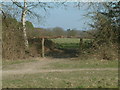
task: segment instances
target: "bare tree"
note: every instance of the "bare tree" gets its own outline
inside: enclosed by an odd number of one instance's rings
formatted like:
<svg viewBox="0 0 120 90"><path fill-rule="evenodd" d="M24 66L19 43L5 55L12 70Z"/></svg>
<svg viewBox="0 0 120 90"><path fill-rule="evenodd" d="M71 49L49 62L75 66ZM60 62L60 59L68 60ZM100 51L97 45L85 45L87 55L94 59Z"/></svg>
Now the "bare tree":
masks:
<svg viewBox="0 0 120 90"><path fill-rule="evenodd" d="M22 11L21 19L23 32L24 40L25 43L24 43L26 47L26 51L30 50L29 49L29 45L27 37L26 26L26 17L28 12L33 13L27 8L30 7L26 5L28 4L27 0L24 0L23 5L23 6L20 4L21 3L14 0L12 0L13 4L14 4L23 10ZM31 7L32 7L32 6L31 5ZM36 16L37 16L37 15L36 14Z"/></svg>
<svg viewBox="0 0 120 90"><path fill-rule="evenodd" d="M21 13L20 8L22 10L21 19L23 30L24 39L27 52L29 49L29 43L27 38L26 27L26 19L27 15L31 16L35 16L39 22L41 18L41 16L42 15L38 14L31 9L33 9L39 7L41 8L39 9L43 9L45 12L49 9L47 8L53 8L53 4L49 3L48 5L46 2L41 2L38 0L38 2L29 2L26 0L22 1L24 2L19 2L16 0L11 0L12 2L12 3L11 7L16 6L17 6L18 10L19 8L19 11L17 11L14 9L17 7L12 8L12 10L15 10L14 12L10 12L10 14L12 14L16 11L18 13L15 14L18 16L17 14L20 14ZM6 8L10 8L9 4L5 4L7 5L3 4ZM56 6L59 4L57 2L57 5L54 4L54 6ZM8 12L11 10L6 11Z"/></svg>
<svg viewBox="0 0 120 90"><path fill-rule="evenodd" d="M23 7L21 20L23 28L23 32L24 36L25 44L27 51L29 48L29 46L26 32L26 20L27 8L27 2L28 1L24 0L24 7Z"/></svg>

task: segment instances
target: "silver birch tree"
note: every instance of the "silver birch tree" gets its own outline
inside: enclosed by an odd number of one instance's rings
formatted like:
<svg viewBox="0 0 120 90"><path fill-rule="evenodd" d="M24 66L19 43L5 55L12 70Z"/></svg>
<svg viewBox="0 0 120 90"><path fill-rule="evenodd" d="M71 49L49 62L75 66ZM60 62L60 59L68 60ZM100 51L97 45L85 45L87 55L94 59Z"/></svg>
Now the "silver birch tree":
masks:
<svg viewBox="0 0 120 90"><path fill-rule="evenodd" d="M21 19L23 30L24 39L26 48L26 50L29 50L29 45L27 37L26 28L26 20L27 8L27 2L28 1L24 0L24 4L22 12Z"/></svg>

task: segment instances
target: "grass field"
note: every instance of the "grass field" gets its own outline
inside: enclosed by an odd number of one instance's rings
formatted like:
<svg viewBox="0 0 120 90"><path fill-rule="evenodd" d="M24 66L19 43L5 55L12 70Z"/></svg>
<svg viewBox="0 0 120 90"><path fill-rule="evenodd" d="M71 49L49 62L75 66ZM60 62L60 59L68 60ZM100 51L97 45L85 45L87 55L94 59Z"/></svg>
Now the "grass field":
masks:
<svg viewBox="0 0 120 90"><path fill-rule="evenodd" d="M9 61L3 60L2 64L4 65L2 66L3 72L3 77L2 75L3 83L3 88L118 88L118 61L116 60L110 60L112 61L106 60L89 60L91 59L86 60L78 58L69 58L71 57L63 58L52 58L49 57L45 58L39 58L27 60L17 60L13 61L7 60ZM79 48L79 39L66 38L58 39L50 39L57 44L57 48L66 49L70 48L74 49ZM84 39L84 41L85 45L89 45L89 42L92 40Z"/></svg>
<svg viewBox="0 0 120 90"><path fill-rule="evenodd" d="M50 39L58 45L55 47L60 48L79 48L80 39L76 38L59 38L55 39ZM87 44L88 43L92 40L88 39L83 39L83 42Z"/></svg>
<svg viewBox="0 0 120 90"><path fill-rule="evenodd" d="M12 64L11 61L4 61L3 66L3 88L117 88L118 86L118 69L117 71L118 66L118 62L116 61L109 61L91 60L87 60L69 59L57 59L49 58L46 58L42 59L29 60L23 61L25 60L12 61Z"/></svg>

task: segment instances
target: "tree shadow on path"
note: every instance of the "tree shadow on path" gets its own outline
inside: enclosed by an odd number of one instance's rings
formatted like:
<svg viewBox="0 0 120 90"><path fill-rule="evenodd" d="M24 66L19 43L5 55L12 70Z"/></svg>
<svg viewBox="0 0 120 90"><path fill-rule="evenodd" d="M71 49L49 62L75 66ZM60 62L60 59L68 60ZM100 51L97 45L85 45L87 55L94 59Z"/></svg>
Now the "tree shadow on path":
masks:
<svg viewBox="0 0 120 90"><path fill-rule="evenodd" d="M70 49L55 49L47 53L46 52L46 56L48 56L54 58L73 58L78 57L79 51L78 49L72 49L74 48Z"/></svg>

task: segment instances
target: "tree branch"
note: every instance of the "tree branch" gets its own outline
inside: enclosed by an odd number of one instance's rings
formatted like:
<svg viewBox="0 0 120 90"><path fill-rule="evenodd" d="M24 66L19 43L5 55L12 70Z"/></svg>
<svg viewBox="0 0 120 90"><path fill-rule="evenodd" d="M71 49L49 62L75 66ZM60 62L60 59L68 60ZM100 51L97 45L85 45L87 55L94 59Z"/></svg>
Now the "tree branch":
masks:
<svg viewBox="0 0 120 90"><path fill-rule="evenodd" d="M20 8L23 9L25 8L18 2L14 0L11 0L13 3L14 4Z"/></svg>

